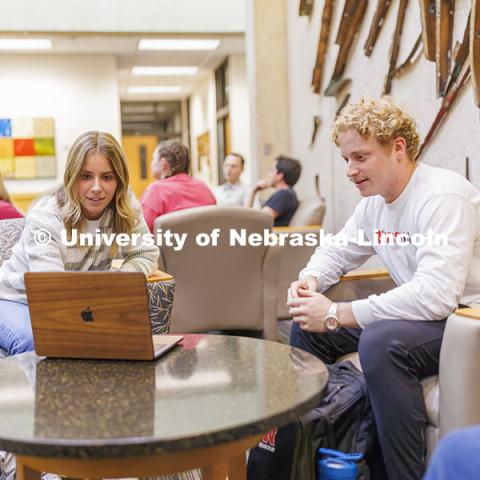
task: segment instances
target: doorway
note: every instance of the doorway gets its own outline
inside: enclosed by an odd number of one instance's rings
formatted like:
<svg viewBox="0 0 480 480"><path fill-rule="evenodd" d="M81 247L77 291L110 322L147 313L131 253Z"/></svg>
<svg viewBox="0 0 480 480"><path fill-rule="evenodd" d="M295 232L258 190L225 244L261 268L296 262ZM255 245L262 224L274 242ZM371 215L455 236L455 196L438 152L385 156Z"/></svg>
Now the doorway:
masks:
<svg viewBox="0 0 480 480"><path fill-rule="evenodd" d="M177 101L145 102L122 102L121 109L123 147L128 161L130 180L130 185L138 199L150 183L154 181L151 170L151 161L156 145L163 140L182 140L181 102Z"/></svg>

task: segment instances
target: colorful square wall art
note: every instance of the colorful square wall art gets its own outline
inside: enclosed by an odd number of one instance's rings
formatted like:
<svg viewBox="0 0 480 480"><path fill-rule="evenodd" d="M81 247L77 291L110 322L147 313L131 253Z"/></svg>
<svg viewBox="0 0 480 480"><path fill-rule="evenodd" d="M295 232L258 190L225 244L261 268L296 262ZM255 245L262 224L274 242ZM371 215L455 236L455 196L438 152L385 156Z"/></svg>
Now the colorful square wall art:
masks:
<svg viewBox="0 0 480 480"><path fill-rule="evenodd" d="M54 118L0 118L0 172L4 178L16 179L56 178L56 166L54 124Z"/></svg>

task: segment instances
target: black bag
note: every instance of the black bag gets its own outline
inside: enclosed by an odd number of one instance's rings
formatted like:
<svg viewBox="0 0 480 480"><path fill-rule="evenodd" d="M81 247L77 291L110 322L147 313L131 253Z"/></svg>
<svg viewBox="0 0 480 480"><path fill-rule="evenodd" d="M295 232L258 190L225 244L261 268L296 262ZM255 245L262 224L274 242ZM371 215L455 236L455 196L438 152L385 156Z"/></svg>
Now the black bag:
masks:
<svg viewBox="0 0 480 480"><path fill-rule="evenodd" d="M368 398L363 374L350 362L328 365L329 379L325 395L318 407L301 416L297 421L279 429L273 429L265 435L255 448L250 450L247 469L247 480L315 480L316 472L317 452L320 447L337 449L350 453L368 453L373 446L375 435L375 428L373 416ZM369 478L368 469L364 463L359 466L359 478L367 480Z"/></svg>

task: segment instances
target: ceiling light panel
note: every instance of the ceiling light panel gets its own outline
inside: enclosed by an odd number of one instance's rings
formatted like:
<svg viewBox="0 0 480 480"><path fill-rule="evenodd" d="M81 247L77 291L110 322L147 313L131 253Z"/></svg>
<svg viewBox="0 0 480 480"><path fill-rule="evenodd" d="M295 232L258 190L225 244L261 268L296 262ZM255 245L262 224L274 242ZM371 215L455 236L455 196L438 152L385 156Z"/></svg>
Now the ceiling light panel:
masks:
<svg viewBox="0 0 480 480"><path fill-rule="evenodd" d="M52 50L52 43L51 39L47 38L0 38L0 50Z"/></svg>
<svg viewBox="0 0 480 480"><path fill-rule="evenodd" d="M128 114L133 113L137 114L140 113L154 113L155 109L154 105L133 105L131 106L127 105L123 105L122 108L122 113Z"/></svg>
<svg viewBox="0 0 480 480"><path fill-rule="evenodd" d="M187 51L191 51L204 50L202 51L215 50L220 44L220 40L214 39L141 39L138 44L138 50L158 50L181 51L179 50Z"/></svg>
<svg viewBox="0 0 480 480"><path fill-rule="evenodd" d="M152 122L156 120L156 116L154 115L135 115L129 114L125 115L125 114L121 117L127 122Z"/></svg>
<svg viewBox="0 0 480 480"><path fill-rule="evenodd" d="M144 76L174 76L195 75L198 71L198 67L192 66L181 66L177 67L173 66L137 66L132 68L131 72L133 75Z"/></svg>
<svg viewBox="0 0 480 480"><path fill-rule="evenodd" d="M183 90L181 86L130 86L127 90L128 93L179 93Z"/></svg>

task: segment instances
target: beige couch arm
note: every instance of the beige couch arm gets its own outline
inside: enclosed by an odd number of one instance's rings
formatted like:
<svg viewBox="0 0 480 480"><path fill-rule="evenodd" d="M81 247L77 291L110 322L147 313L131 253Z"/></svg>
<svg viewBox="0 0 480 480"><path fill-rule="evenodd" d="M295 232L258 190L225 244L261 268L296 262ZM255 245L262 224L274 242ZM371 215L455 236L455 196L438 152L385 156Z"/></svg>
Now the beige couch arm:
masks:
<svg viewBox="0 0 480 480"><path fill-rule="evenodd" d="M321 225L307 225L305 226L290 226L274 227L273 230L274 233L308 233L310 232L319 233L320 229L322 228Z"/></svg>
<svg viewBox="0 0 480 480"><path fill-rule="evenodd" d="M439 379L440 385L440 436L444 435L453 429L473 424L480 423L480 313L480 309L459 309L448 317L441 350Z"/></svg>
<svg viewBox="0 0 480 480"><path fill-rule="evenodd" d="M333 301L340 302L348 302L366 298L372 294L381 294L396 287L395 283L386 270L357 270L349 273L341 277L340 282L329 288L324 294Z"/></svg>
<svg viewBox="0 0 480 480"><path fill-rule="evenodd" d="M383 269L376 269L374 270L355 270L348 273L342 276L340 280L343 281L357 280L376 279L387 279L391 277L388 271Z"/></svg>

